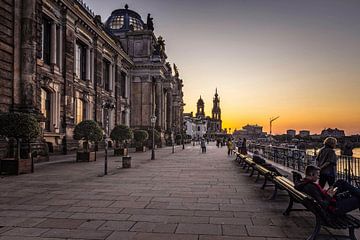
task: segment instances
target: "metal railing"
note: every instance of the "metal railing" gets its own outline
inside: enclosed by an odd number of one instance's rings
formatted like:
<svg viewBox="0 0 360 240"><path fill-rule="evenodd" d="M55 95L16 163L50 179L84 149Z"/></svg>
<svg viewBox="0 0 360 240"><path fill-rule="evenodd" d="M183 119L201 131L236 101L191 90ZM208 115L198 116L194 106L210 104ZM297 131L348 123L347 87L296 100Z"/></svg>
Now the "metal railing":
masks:
<svg viewBox="0 0 360 240"><path fill-rule="evenodd" d="M308 153L304 150L290 148L271 146L267 145L253 144L248 144L248 150L253 153L256 149L260 155L269 160L300 172L304 173L306 165L317 165L316 159L316 155ZM337 163L337 179L343 179L355 186L360 186L360 158L339 155Z"/></svg>

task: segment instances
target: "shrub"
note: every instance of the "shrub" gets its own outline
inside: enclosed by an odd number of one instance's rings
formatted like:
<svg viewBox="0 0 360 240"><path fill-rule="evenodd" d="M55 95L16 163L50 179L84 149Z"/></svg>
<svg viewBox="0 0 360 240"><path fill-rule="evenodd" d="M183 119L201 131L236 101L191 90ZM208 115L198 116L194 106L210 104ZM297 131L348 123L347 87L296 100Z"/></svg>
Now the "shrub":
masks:
<svg viewBox="0 0 360 240"><path fill-rule="evenodd" d="M40 128L39 124L37 120L33 115L26 113L0 113L0 135L10 138L21 139L25 142L28 142L40 136Z"/></svg>
<svg viewBox="0 0 360 240"><path fill-rule="evenodd" d="M133 131L134 135L134 139L135 143L136 144L140 146L142 146L147 139L148 141L149 136L148 132L144 130L138 130L138 129Z"/></svg>
<svg viewBox="0 0 360 240"><path fill-rule="evenodd" d="M111 132L110 137L112 140L118 143L119 142L123 143L123 142L127 140L131 140L133 138L133 134L131 129L128 126L124 125L118 125L114 127Z"/></svg>
<svg viewBox="0 0 360 240"><path fill-rule="evenodd" d="M161 146L161 134L155 129L154 128L154 133L155 143L156 145ZM151 147L152 147L153 132L152 128L146 130L148 133L149 137L148 142L148 146Z"/></svg>
<svg viewBox="0 0 360 240"><path fill-rule="evenodd" d="M102 130L98 124L98 123L92 120L84 120L75 126L73 139L78 140L84 140L86 144L85 145L85 151L88 152L88 142L98 142L102 140L103 138L103 134Z"/></svg>

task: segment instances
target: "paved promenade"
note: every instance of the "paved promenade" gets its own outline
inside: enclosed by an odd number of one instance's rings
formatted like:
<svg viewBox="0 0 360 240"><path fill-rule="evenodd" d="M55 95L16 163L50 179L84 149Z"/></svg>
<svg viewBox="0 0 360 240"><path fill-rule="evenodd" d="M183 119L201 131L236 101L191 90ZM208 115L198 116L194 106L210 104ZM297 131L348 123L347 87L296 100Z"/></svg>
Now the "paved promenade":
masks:
<svg viewBox="0 0 360 240"><path fill-rule="evenodd" d="M237 239L256 240L303 239L313 230L313 218L311 214L302 212L293 212L290 217L283 216L282 211L287 207L287 198L284 192L274 202L265 199L271 194L271 190L260 190L260 183L254 183L254 178L249 178L226 153L226 147L218 148L211 142L207 154L201 154L200 147L187 145L185 151L178 146L175 154L171 154L171 148L156 149L156 160L150 161L150 152L132 154L132 169L120 169L121 162L112 156L109 160L109 175L103 176L103 160L99 158L97 162L87 163L61 162L48 164L36 165L34 174L4 177L0 179L0 240L80 239L119 240L233 240ZM328 237L324 239L335 239Z"/></svg>

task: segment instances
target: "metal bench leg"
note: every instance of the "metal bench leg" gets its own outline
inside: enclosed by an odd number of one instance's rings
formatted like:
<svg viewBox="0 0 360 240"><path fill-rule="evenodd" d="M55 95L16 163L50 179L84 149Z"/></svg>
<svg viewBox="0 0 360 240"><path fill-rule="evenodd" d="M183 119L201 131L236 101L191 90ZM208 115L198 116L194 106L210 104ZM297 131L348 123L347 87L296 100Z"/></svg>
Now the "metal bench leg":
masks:
<svg viewBox="0 0 360 240"><path fill-rule="evenodd" d="M256 177L255 183L258 182L258 181L260 177L260 172L258 172L257 179Z"/></svg>
<svg viewBox="0 0 360 240"><path fill-rule="evenodd" d="M275 187L274 191L272 195L269 199L270 200L274 200L276 197L278 188L276 184Z"/></svg>
<svg viewBox="0 0 360 240"><path fill-rule="evenodd" d="M247 165L247 169L246 172L247 174L250 170L250 165Z"/></svg>
<svg viewBox="0 0 360 240"><path fill-rule="evenodd" d="M313 232L307 239L308 240L315 240L320 231L321 227L321 223L319 218L317 216L316 218L316 224L315 228Z"/></svg>
<svg viewBox="0 0 360 240"><path fill-rule="evenodd" d="M352 240L357 240L357 239L354 232L354 228L352 227L350 227L349 230L349 238Z"/></svg>
<svg viewBox="0 0 360 240"><path fill-rule="evenodd" d="M292 209L293 205L293 198L290 196L289 204L287 208L283 214L283 215L288 216L289 216L290 213Z"/></svg>
<svg viewBox="0 0 360 240"><path fill-rule="evenodd" d="M261 188L261 189L265 189L267 182L267 177L265 177L264 180L264 182Z"/></svg>
<svg viewBox="0 0 360 240"><path fill-rule="evenodd" d="M253 167L252 170L249 176L250 177L252 177L254 173L255 169Z"/></svg>

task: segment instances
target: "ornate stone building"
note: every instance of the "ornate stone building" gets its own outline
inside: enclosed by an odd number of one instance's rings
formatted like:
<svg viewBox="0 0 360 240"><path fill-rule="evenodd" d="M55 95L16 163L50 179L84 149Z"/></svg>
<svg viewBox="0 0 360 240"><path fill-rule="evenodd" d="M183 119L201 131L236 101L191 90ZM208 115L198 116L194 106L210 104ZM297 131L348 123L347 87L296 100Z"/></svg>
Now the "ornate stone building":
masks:
<svg viewBox="0 0 360 240"><path fill-rule="evenodd" d="M151 125L149 116L153 115L157 116L156 127L163 132L170 131L175 127L177 132L181 131L182 115L183 110L182 89L183 84L179 76L178 69L174 63L174 70L175 74L173 75L170 63L166 62L167 56L165 52L165 42L160 35L157 39L153 32L154 31L152 19L148 14L146 25L142 20L139 14L129 9L127 5L123 9L114 10L106 22L106 28L119 40L125 51L133 61L133 65L131 69L131 84L132 88L131 101L131 111L132 115L131 122L131 126L135 127L144 128L150 127Z"/></svg>
<svg viewBox="0 0 360 240"><path fill-rule="evenodd" d="M153 32L152 18L148 17L147 24L143 23L140 16L126 6L125 9L115 10L105 24L81 0L3 0L0 9L2 19L0 26L0 112L15 111L30 112L39 116L43 132L43 138L54 151L68 151L78 147L78 143L71 139L74 125L86 119L94 119L105 129L105 110L101 107L106 100L115 103L115 109L109 113L109 124L110 130L117 124L125 124L134 127L149 127L151 114L157 115L157 126L163 132L173 127L182 128L183 95L182 90L183 85L175 65L173 75L171 66L166 60L164 40L160 37L156 38Z"/></svg>
<svg viewBox="0 0 360 240"><path fill-rule="evenodd" d="M221 115L220 100L216 88L215 93L213 100L212 117L208 116L205 116L205 104L201 96L197 102L197 111L194 118L193 113L183 114L187 116L184 120L187 127L186 132L194 138L203 137L205 131L209 136L211 135L218 134L222 132L222 124Z"/></svg>

